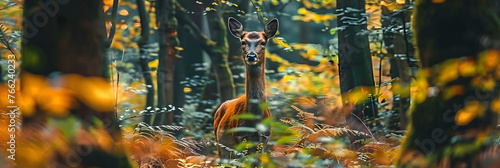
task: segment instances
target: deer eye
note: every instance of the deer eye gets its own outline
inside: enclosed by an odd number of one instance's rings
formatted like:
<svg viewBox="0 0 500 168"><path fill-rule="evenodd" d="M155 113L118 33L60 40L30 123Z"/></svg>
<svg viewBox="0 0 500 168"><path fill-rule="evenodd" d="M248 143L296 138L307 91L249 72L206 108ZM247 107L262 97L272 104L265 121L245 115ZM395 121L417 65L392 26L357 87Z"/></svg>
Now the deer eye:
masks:
<svg viewBox="0 0 500 168"><path fill-rule="evenodd" d="M261 42L261 45L266 45L266 42Z"/></svg>
<svg viewBox="0 0 500 168"><path fill-rule="evenodd" d="M246 42L242 41L244 42L241 42L242 45L246 45Z"/></svg>

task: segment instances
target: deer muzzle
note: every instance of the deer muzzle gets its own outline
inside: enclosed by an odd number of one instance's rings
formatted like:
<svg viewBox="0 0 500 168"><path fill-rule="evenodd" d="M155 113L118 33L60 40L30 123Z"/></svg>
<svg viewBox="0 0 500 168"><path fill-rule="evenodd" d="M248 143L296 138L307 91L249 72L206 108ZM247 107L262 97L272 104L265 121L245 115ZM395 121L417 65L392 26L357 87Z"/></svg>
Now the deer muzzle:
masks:
<svg viewBox="0 0 500 168"><path fill-rule="evenodd" d="M247 64L253 65L257 64L258 60L257 55L255 52L251 52L246 55L246 60Z"/></svg>

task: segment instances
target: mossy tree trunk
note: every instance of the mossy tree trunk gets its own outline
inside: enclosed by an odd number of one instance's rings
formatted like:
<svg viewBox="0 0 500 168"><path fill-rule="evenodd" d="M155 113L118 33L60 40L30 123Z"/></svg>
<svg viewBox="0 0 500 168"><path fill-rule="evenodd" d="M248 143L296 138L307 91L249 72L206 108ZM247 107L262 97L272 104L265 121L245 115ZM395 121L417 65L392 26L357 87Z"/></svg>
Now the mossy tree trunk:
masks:
<svg viewBox="0 0 500 168"><path fill-rule="evenodd" d="M389 124L393 124L388 127L393 130L401 130L405 128L407 122L406 111L408 110L410 103L410 85L411 81L409 65L408 55L414 52L413 47L409 48L406 47L407 40L401 34L396 31L400 27L407 28L401 24L407 24L401 19L403 11L390 11L386 6L382 6L382 15L386 18L382 20L383 34L383 38L390 60L389 59L391 68L390 71L392 82L392 90L394 94L392 110L395 116L390 120ZM402 32L406 33L408 32L404 31Z"/></svg>
<svg viewBox="0 0 500 168"><path fill-rule="evenodd" d="M140 67L142 71L147 91L145 109L149 109L147 108L154 109L154 97L155 96L154 87L152 79L151 71L149 67L149 55L145 52L146 48L145 48L149 42L149 33L150 29L149 25L150 21L149 16L145 7L145 4L143 0L136 0L137 7L140 19L141 31L140 38L137 43L139 47L140 53L139 51L140 57ZM149 124L153 124L151 120L152 116L147 114L144 118L144 122ZM150 111L152 110L148 110L148 112Z"/></svg>
<svg viewBox="0 0 500 168"><path fill-rule="evenodd" d="M361 87L368 90L373 96L374 86L375 84L373 74L372 63L369 46L367 27L367 22L365 14L365 0L339 0L337 3L337 24L339 28L338 34L339 44L339 61L340 87L343 100L344 108L355 102L348 102L346 95L348 93L354 89ZM375 117L378 112L375 101L370 98L365 102L358 102L351 114L358 116L362 119L366 117ZM347 122L351 128L365 132L369 132L360 122L356 117L351 115L347 117Z"/></svg>
<svg viewBox="0 0 500 168"><path fill-rule="evenodd" d="M221 102L235 98L235 88L232 73L229 66L228 58L229 48L227 38L227 29L225 20L220 16L223 14L213 11L208 13L208 22L210 26L213 41L217 44L214 52L210 55L214 72L217 82L218 90L220 97Z"/></svg>
<svg viewBox="0 0 500 168"><path fill-rule="evenodd" d="M175 67L177 59L179 42L177 36L177 18L175 17L177 0L168 0L164 1L156 1L157 19L159 22L159 42L160 48L159 55L158 76L157 80L158 84L158 102L157 106L165 112L174 109L167 106L174 105L174 80L176 75L175 71ZM165 124L170 124L174 122L174 111L158 114L154 120L154 125Z"/></svg>
<svg viewBox="0 0 500 168"><path fill-rule="evenodd" d="M499 1L493 0L461 0L437 2L430 0L417 1L414 19L414 26L419 56L422 67L415 81L416 90L410 114L410 121L406 137L401 147L402 151L398 166L413 167L430 167L434 166L449 167L486 167L495 162L488 162L498 158L498 152L490 152L495 140L497 121L499 88L498 83L498 67L500 56L500 15L497 11L500 7Z"/></svg>
<svg viewBox="0 0 500 168"><path fill-rule="evenodd" d="M75 80L67 81L79 84L88 80L106 81L106 73L109 73L103 64L106 64L105 60L106 44L105 46L106 34L103 6L102 1L97 0L79 1L75 0L65 1L51 1L29 0L24 2L23 13L22 65L21 88L23 93L43 95L26 89L43 85L43 83L31 83L22 81L34 81L33 74L43 77L52 82L50 88L59 87L69 87L63 89L80 89L77 94L84 94L95 93L96 90L87 91L83 89L97 89L98 88L87 88L79 85L71 86L54 79L69 79L68 74L74 74ZM84 98L71 94L70 97L60 97L59 102L74 100L79 105L66 109L61 106L52 107L48 109L40 101L49 99L36 99L36 105L33 115L23 117L23 128L22 137L34 139L38 142L48 141L42 136L51 133L47 132L55 127L48 127L48 120L66 122L67 128L58 127L63 131L76 131L79 127L74 128L70 126L79 126L85 130L104 128L115 143L110 143L111 152L97 145L82 144L80 139L74 137L78 135L66 134L68 147L65 151L78 151L84 148L93 148L87 153L70 158L64 153L56 153L50 157L55 160L47 160L47 165L35 165L42 167L64 166L69 167L130 167L127 159L120 144L122 137L115 112L112 103L104 104L102 108L96 108L95 104L88 103ZM61 116L53 117L56 108L70 113L56 113ZM18 165L30 165L30 160L18 161ZM82 160L74 162L73 158ZM55 89L54 93L62 91ZM52 98L61 95L51 95ZM27 143L23 145L33 145ZM53 84L63 85L58 86Z"/></svg>
<svg viewBox="0 0 500 168"><path fill-rule="evenodd" d="M208 21L210 25L210 29L212 30L212 40L202 33L198 26L187 16L185 9L178 5L178 12L176 12L177 17L180 23L184 25L188 30L191 34L194 40L200 42L200 46L210 57L212 62L212 66L216 79L217 85L217 89L220 96L220 100L223 101L229 100L235 97L235 88L233 80L231 71L229 68L228 60L227 56L228 52L227 31L226 24L220 13L214 11L210 11Z"/></svg>

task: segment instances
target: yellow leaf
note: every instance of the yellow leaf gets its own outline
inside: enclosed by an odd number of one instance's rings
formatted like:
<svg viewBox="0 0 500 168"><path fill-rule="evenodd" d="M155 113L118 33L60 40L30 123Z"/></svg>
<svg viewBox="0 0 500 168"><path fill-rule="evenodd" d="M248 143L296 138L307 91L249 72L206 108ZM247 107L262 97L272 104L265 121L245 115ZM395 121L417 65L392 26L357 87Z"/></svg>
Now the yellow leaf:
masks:
<svg viewBox="0 0 500 168"><path fill-rule="evenodd" d="M437 83L443 85L448 83L458 78L458 65L459 65L457 60L456 59L452 59L446 61L440 65L439 74L437 79Z"/></svg>
<svg viewBox="0 0 500 168"><path fill-rule="evenodd" d="M22 95L18 95L18 101L23 102L18 104L18 105L22 115L25 117L31 117L35 112L36 108L35 100L32 98L34 97L24 96L21 94Z"/></svg>
<svg viewBox="0 0 500 168"><path fill-rule="evenodd" d="M279 1L277 0L273 0L271 1L274 6L275 4L275 6L279 4Z"/></svg>
<svg viewBox="0 0 500 168"><path fill-rule="evenodd" d="M50 89L45 89L40 92L40 93L36 95L35 99L40 108L46 112L53 115L63 117L61 116L66 116L69 112L75 105L76 102L68 89L60 89L56 90Z"/></svg>
<svg viewBox="0 0 500 168"><path fill-rule="evenodd" d="M286 70L286 67L282 66L281 66L278 68L278 72L282 72Z"/></svg>
<svg viewBox="0 0 500 168"><path fill-rule="evenodd" d="M476 66L473 60L469 58L466 61L460 62L458 69L459 72L462 77L470 77L475 75L476 73Z"/></svg>
<svg viewBox="0 0 500 168"><path fill-rule="evenodd" d="M483 68L485 68L486 72L490 72L492 70L499 64L500 58L500 52L496 50L490 50L481 54L480 59L481 61L484 66Z"/></svg>
<svg viewBox="0 0 500 168"><path fill-rule="evenodd" d="M120 50L124 50L124 47L122 43L118 41L113 41L111 45L111 48L114 49Z"/></svg>
<svg viewBox="0 0 500 168"><path fill-rule="evenodd" d="M495 80L492 78L486 78L488 79L484 79L481 83L481 89L484 91L491 91L495 88L496 84Z"/></svg>
<svg viewBox="0 0 500 168"><path fill-rule="evenodd" d="M66 87L70 89L75 92L79 100L84 103L91 108L97 111L104 112L111 112L113 109L113 104L115 103L115 99L112 93L111 87L110 83L103 78L95 77L84 77L80 75L76 74L69 74L64 76Z"/></svg>
<svg viewBox="0 0 500 168"><path fill-rule="evenodd" d="M477 101L470 101L472 102L467 102L467 105L463 108L458 111L455 117L455 121L457 125L461 125L462 126L466 125L471 122L474 118L483 114L484 110L483 106Z"/></svg>
<svg viewBox="0 0 500 168"><path fill-rule="evenodd" d="M500 114L500 99L496 99L492 101L491 105L491 109L495 112Z"/></svg>
<svg viewBox="0 0 500 168"><path fill-rule="evenodd" d="M159 64L159 60L157 59L154 60L148 63L148 66L151 68L157 68Z"/></svg>
<svg viewBox="0 0 500 168"><path fill-rule="evenodd" d="M290 75L285 75L283 78L283 80L287 82L290 81L290 77L291 79Z"/></svg>
<svg viewBox="0 0 500 168"><path fill-rule="evenodd" d="M281 40L283 39L279 38L274 38L274 42L280 46L284 48L288 48L291 46L289 44Z"/></svg>
<svg viewBox="0 0 500 168"><path fill-rule="evenodd" d="M295 101L297 104L306 108L311 108L315 106L316 106L316 100L314 98L302 97L297 97L295 100Z"/></svg>
<svg viewBox="0 0 500 168"><path fill-rule="evenodd" d="M349 102L348 103L352 104L361 103L365 101L369 96L370 92L370 88L366 87L358 87L353 89L346 94L346 98L347 97Z"/></svg>
<svg viewBox="0 0 500 168"><path fill-rule="evenodd" d="M429 85L428 84L427 79L423 76L425 76L425 70L421 70L421 72L417 77L414 83L414 88L415 90L412 89L412 93L414 93L415 94L411 94L412 98L417 104L422 102L426 100Z"/></svg>
<svg viewBox="0 0 500 168"><path fill-rule="evenodd" d="M432 0L433 3L444 3L446 1L444 0Z"/></svg>
<svg viewBox="0 0 500 168"><path fill-rule="evenodd" d="M270 158L268 154L267 153L263 153L259 158L261 162L265 164L270 163Z"/></svg>
<svg viewBox="0 0 500 168"><path fill-rule="evenodd" d="M189 93L193 90L192 89L188 87L184 87L184 93Z"/></svg>
<svg viewBox="0 0 500 168"><path fill-rule="evenodd" d="M456 96L461 95L464 93L464 86L462 85L452 85L454 86L450 86L445 89L444 94L444 99L447 100Z"/></svg>
<svg viewBox="0 0 500 168"><path fill-rule="evenodd" d="M299 8L298 10L298 14L300 14L305 15L308 11L304 8Z"/></svg>
<svg viewBox="0 0 500 168"><path fill-rule="evenodd" d="M123 9L119 11L119 14L123 16L128 16L129 14L129 12L127 10Z"/></svg>
<svg viewBox="0 0 500 168"><path fill-rule="evenodd" d="M307 51L307 55L309 55L310 59L312 57L313 58L319 53L318 50L314 49L310 49Z"/></svg>

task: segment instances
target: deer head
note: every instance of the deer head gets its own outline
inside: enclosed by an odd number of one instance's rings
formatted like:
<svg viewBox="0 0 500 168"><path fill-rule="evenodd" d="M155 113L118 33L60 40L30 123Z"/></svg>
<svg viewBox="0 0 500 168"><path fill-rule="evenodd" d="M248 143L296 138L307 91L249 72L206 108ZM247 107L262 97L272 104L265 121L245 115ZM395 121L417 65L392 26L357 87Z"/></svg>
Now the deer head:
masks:
<svg viewBox="0 0 500 168"><path fill-rule="evenodd" d="M261 65L265 60L265 48L267 43L269 39L275 35L278 29L279 24L277 19L275 18L268 22L265 26L263 31L259 32L253 31L249 32L245 31L241 23L237 20L231 17L230 17L228 21L228 25L230 33L235 37L239 38L242 46L243 58L246 65Z"/></svg>

